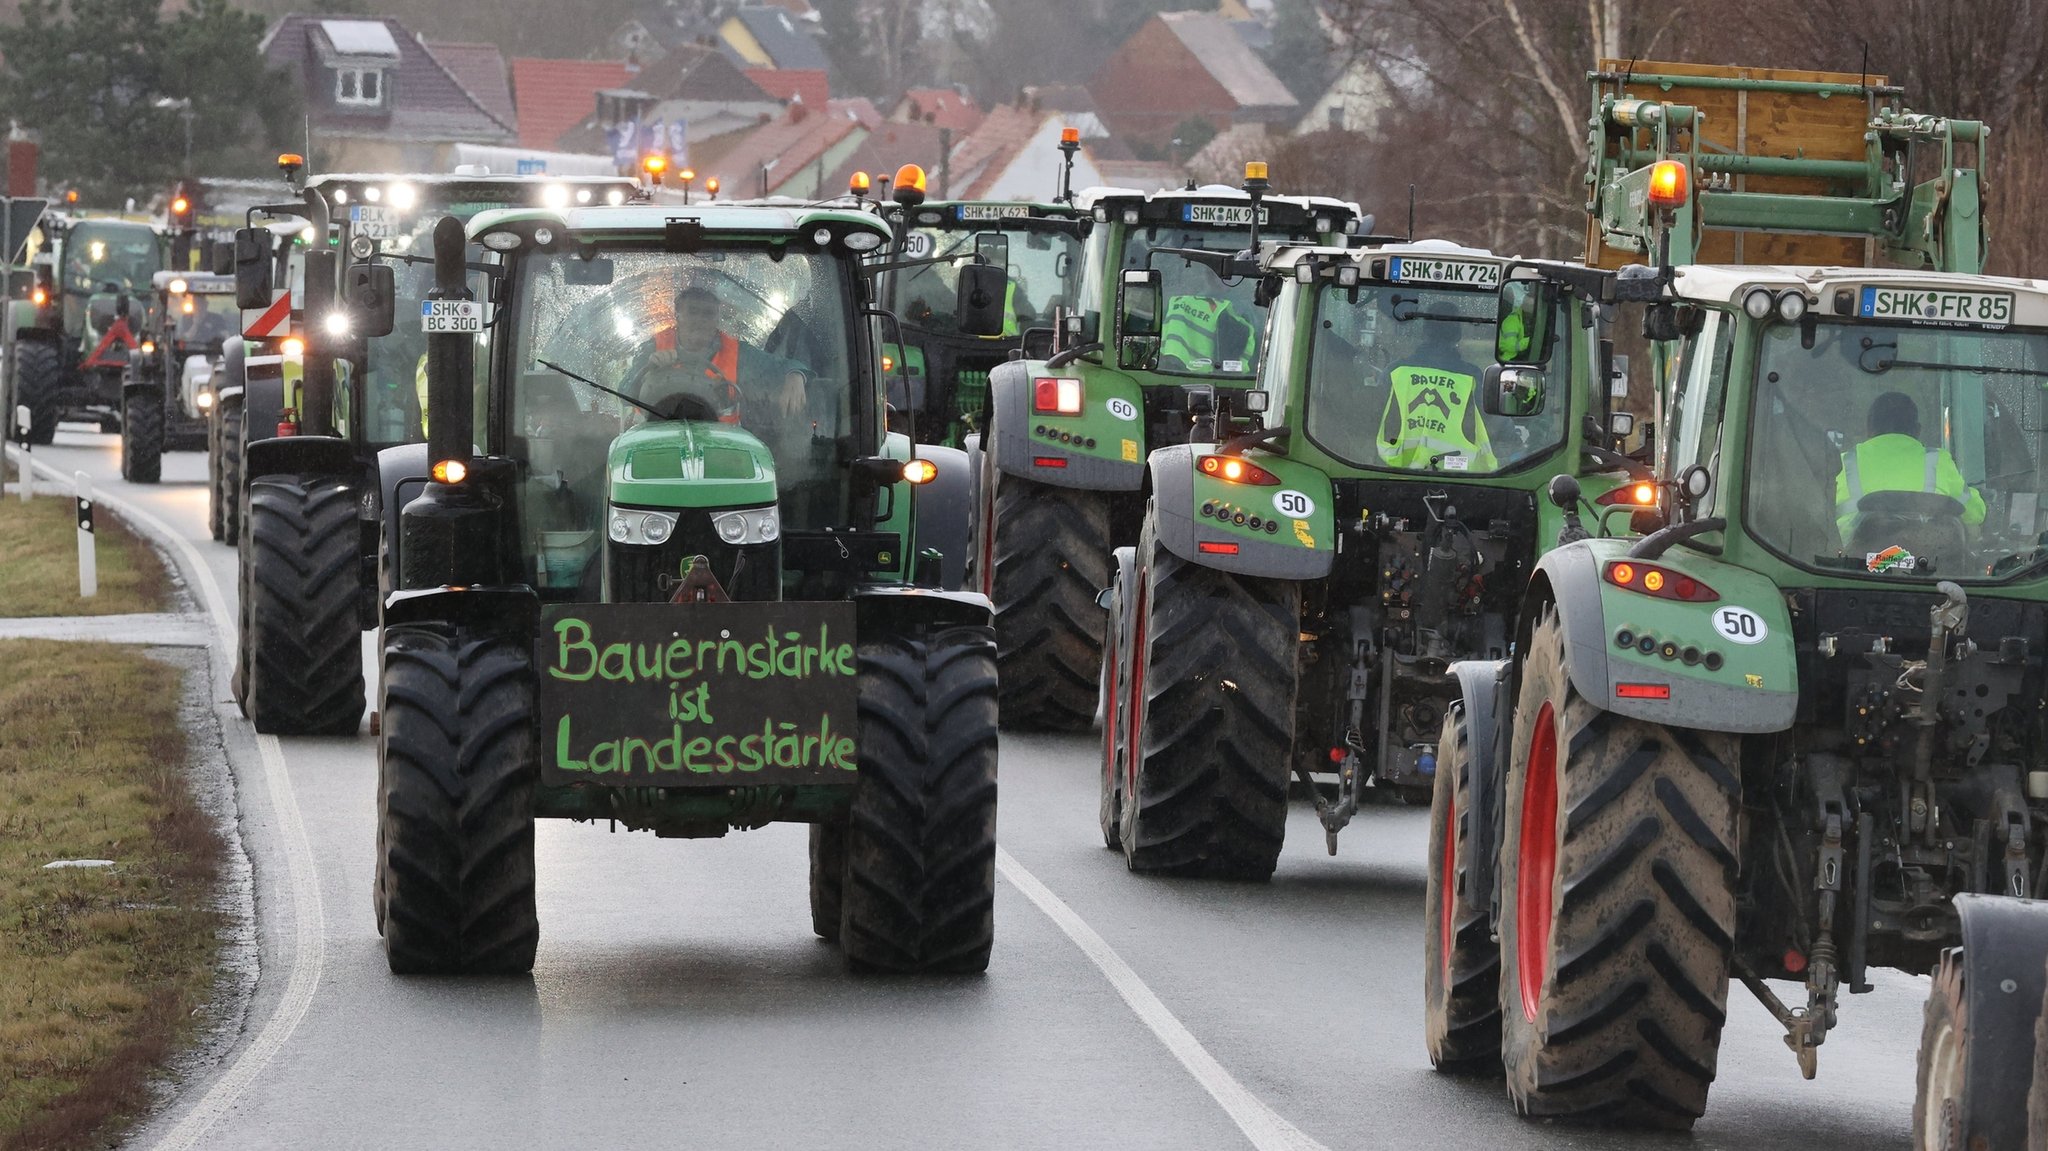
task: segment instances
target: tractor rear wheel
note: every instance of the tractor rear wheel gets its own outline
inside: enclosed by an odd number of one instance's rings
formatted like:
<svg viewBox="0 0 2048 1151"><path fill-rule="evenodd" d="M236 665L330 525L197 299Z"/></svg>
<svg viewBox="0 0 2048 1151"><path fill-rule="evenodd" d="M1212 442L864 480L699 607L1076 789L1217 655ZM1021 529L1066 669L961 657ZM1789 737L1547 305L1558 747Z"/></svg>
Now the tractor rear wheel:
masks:
<svg viewBox="0 0 2048 1151"><path fill-rule="evenodd" d="M1284 837L1298 685L1299 586L1295 583L1234 575L1182 559L1158 543L1154 515L1148 507L1138 552L1132 639L1124 720L1132 765L1125 773L1120 838L1131 870L1249 880L1267 880L1275 868Z"/></svg>
<svg viewBox="0 0 2048 1151"><path fill-rule="evenodd" d="M1553 610L1544 609L1526 654L1514 716L1502 862L1499 994L1503 1061L1510 1097L1521 1114L1592 1119L1628 1125L1688 1129L1704 1111L1718 1056L1736 925L1737 824L1741 792L1733 737L1668 727L1615 715L1575 692L1567 677L1562 626Z"/></svg>
<svg viewBox="0 0 2048 1151"><path fill-rule="evenodd" d="M865 641L859 646L860 774L845 834L845 866L839 939L850 967L858 970L970 973L985 971L992 950L997 800L997 677L992 638L984 627L954 627L920 639L893 637Z"/></svg>
<svg viewBox="0 0 2048 1151"><path fill-rule="evenodd" d="M1489 912L1469 910L1461 896L1468 885L1480 879L1470 871L1473 846L1486 830L1474 825L1471 801L1472 771L1469 726L1461 703L1446 716L1438 747L1432 810L1425 920L1425 1040L1432 1064L1441 1071L1454 1072L1498 1069L1500 1057L1499 949L1492 938Z"/></svg>
<svg viewBox="0 0 2048 1151"><path fill-rule="evenodd" d="M1118 548L1115 555L1127 562L1113 565L1101 676L1101 704L1103 735L1102 765L1099 780L1099 826L1108 850L1122 851L1123 789L1125 766L1129 762L1128 728L1129 693L1127 689L1131 664L1131 609L1128 600L1133 591L1122 575L1133 548Z"/></svg>
<svg viewBox="0 0 2048 1151"><path fill-rule="evenodd" d="M1003 724L1008 727L1069 732L1087 731L1095 715L1105 624L1096 598L1109 581L1108 561L1112 545L1109 505L1099 493L1038 483L986 468L986 540L982 557L990 568L983 577L995 608Z"/></svg>
<svg viewBox="0 0 2048 1151"><path fill-rule="evenodd" d="M259 732L297 735L347 735L356 732L365 708L359 611L360 537L354 488L331 476L269 475L253 480L248 495L251 539L245 553L250 570L244 581L247 595L240 607L247 617L244 711Z"/></svg>
<svg viewBox="0 0 2048 1151"><path fill-rule="evenodd" d="M537 764L533 733L533 675L527 654L514 644L421 627L393 627L386 634L380 707L377 893L388 966L397 974L517 974L531 971L538 941L533 801Z"/></svg>
<svg viewBox="0 0 2048 1151"><path fill-rule="evenodd" d="M55 344L37 340L22 340L15 344L15 403L30 408L30 427L27 438L31 445L40 446L52 444L60 413L57 404L62 385L63 371L59 349ZM11 434L13 419L11 412L7 418Z"/></svg>
<svg viewBox="0 0 2048 1151"><path fill-rule="evenodd" d="M164 443L164 400L161 391L136 390L124 394L121 427L121 476L129 482L149 484L160 482L161 459Z"/></svg>
<svg viewBox="0 0 2048 1151"><path fill-rule="evenodd" d="M809 830L809 891L813 932L826 942L836 942L840 934L846 863L846 827L843 822L813 823Z"/></svg>

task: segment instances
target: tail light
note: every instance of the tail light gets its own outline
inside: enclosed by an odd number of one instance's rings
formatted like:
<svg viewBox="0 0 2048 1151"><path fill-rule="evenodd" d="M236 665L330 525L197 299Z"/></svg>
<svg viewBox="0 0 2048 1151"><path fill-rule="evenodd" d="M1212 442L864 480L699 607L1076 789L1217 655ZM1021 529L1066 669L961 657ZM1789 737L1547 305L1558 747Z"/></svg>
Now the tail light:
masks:
<svg viewBox="0 0 2048 1151"><path fill-rule="evenodd" d="M1082 381L1074 378L1039 377L1034 380L1034 410L1039 413L1065 415L1077 415L1081 413L1083 402Z"/></svg>
<svg viewBox="0 0 2048 1151"><path fill-rule="evenodd" d="M1605 571L1605 580L1612 585L1658 598L1695 603L1717 601L1718 595L1713 589L1692 577L1650 564L1627 561L1609 563Z"/></svg>
<svg viewBox="0 0 2048 1151"><path fill-rule="evenodd" d="M1652 507L1656 505L1658 489L1654 483L1649 481L1634 481L1616 487L1598 497L1595 503L1602 506Z"/></svg>
<svg viewBox="0 0 2048 1151"><path fill-rule="evenodd" d="M1198 466L1203 474L1226 482L1266 486L1277 486L1282 481L1275 475L1242 457L1232 456L1208 455L1199 458Z"/></svg>

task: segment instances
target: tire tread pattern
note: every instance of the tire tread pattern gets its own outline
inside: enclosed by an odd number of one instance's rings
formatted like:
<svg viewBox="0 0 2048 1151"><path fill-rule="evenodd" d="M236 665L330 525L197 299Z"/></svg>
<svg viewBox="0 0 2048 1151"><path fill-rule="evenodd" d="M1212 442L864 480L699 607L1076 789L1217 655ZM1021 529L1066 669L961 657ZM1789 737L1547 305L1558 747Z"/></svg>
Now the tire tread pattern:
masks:
<svg viewBox="0 0 2048 1151"><path fill-rule="evenodd" d="M252 565L243 581L247 592L241 606L248 616L245 712L259 732L298 735L351 735L358 729L365 706L359 598L361 576L360 537L354 488L333 477L274 475L255 478L248 495L250 541L243 549L243 563Z"/></svg>
<svg viewBox="0 0 2048 1151"><path fill-rule="evenodd" d="M1002 723L1013 728L1075 732L1089 730L1096 711L1105 624L1096 596L1109 584L1109 557L1112 545L1108 504L1094 493L1036 483L1016 476L996 476L993 521L986 529L994 532L992 599L996 609Z"/></svg>
<svg viewBox="0 0 2048 1151"><path fill-rule="evenodd" d="M1472 769L1469 728L1462 705L1446 715L1439 740L1433 801L1425 923L1425 1041L1433 1066L1448 1073L1498 1069L1501 1049L1501 1019L1498 987L1500 962L1487 911L1469 911L1458 897L1473 877L1465 874L1475 831L1471 800ZM1443 956L1443 900L1453 900L1449 958ZM1456 836L1454 873L1445 874L1445 836Z"/></svg>

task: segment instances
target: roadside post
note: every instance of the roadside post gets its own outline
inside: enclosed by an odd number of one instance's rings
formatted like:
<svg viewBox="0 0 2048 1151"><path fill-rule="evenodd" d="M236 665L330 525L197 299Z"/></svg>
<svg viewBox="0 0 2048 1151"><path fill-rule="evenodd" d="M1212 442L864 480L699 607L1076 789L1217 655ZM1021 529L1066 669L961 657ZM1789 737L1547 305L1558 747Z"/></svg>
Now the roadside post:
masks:
<svg viewBox="0 0 2048 1151"><path fill-rule="evenodd" d="M33 484L29 455L31 448L29 433L32 425L32 415L27 405L15 405L14 410L14 437L18 442L20 454L16 457L19 470L19 493L21 502L26 503L31 500Z"/></svg>
<svg viewBox="0 0 2048 1151"><path fill-rule="evenodd" d="M78 544L80 597L89 599L97 594L97 583L92 480L84 470L74 472Z"/></svg>

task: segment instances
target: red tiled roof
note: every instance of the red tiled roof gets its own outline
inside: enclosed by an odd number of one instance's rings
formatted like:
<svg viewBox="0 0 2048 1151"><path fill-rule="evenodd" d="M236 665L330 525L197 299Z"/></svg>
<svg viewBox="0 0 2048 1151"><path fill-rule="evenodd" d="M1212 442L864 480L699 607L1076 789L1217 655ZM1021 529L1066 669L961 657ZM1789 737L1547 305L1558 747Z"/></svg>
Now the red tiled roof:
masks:
<svg viewBox="0 0 2048 1151"><path fill-rule="evenodd" d="M914 121L952 130L956 138L974 130L982 121L985 115L973 101L957 90L942 88L913 88L906 91L890 118L901 122Z"/></svg>
<svg viewBox="0 0 2048 1151"><path fill-rule="evenodd" d="M508 126L516 127L517 119L511 93L505 59L496 45L481 43L446 43L424 42L427 49L471 96L487 111Z"/></svg>
<svg viewBox="0 0 2048 1151"><path fill-rule="evenodd" d="M936 181L940 151L939 130L936 126L919 122L881 121L870 128L871 134L857 145L845 161L827 177L820 190L820 196L830 195L846 188L854 171L866 171L875 179L891 176L902 164L915 163L924 168L930 176L934 194L939 191Z"/></svg>
<svg viewBox="0 0 2048 1151"><path fill-rule="evenodd" d="M1001 105L991 111L976 129L955 144L949 163L950 173L955 185L954 198L971 199L986 195L988 185L1001 174L1009 159L1028 144L1044 122L1056 114L1012 105Z"/></svg>
<svg viewBox="0 0 2048 1151"><path fill-rule="evenodd" d="M830 98L828 77L822 69L774 69L750 68L744 70L747 77L775 98L787 103L800 97L802 103L814 110L824 109Z"/></svg>
<svg viewBox="0 0 2048 1151"><path fill-rule="evenodd" d="M513 98L516 108L520 143L526 147L549 148L562 134L595 113L597 91L629 86L632 75L624 61L565 60L536 58L515 58L511 61Z"/></svg>
<svg viewBox="0 0 2048 1151"><path fill-rule="evenodd" d="M773 160L774 166L769 175L768 190L771 194L785 182L800 173L848 135L862 128L858 118L843 107L815 108L797 104L748 135L716 162L720 175L733 196L752 196L760 193L760 168Z"/></svg>

